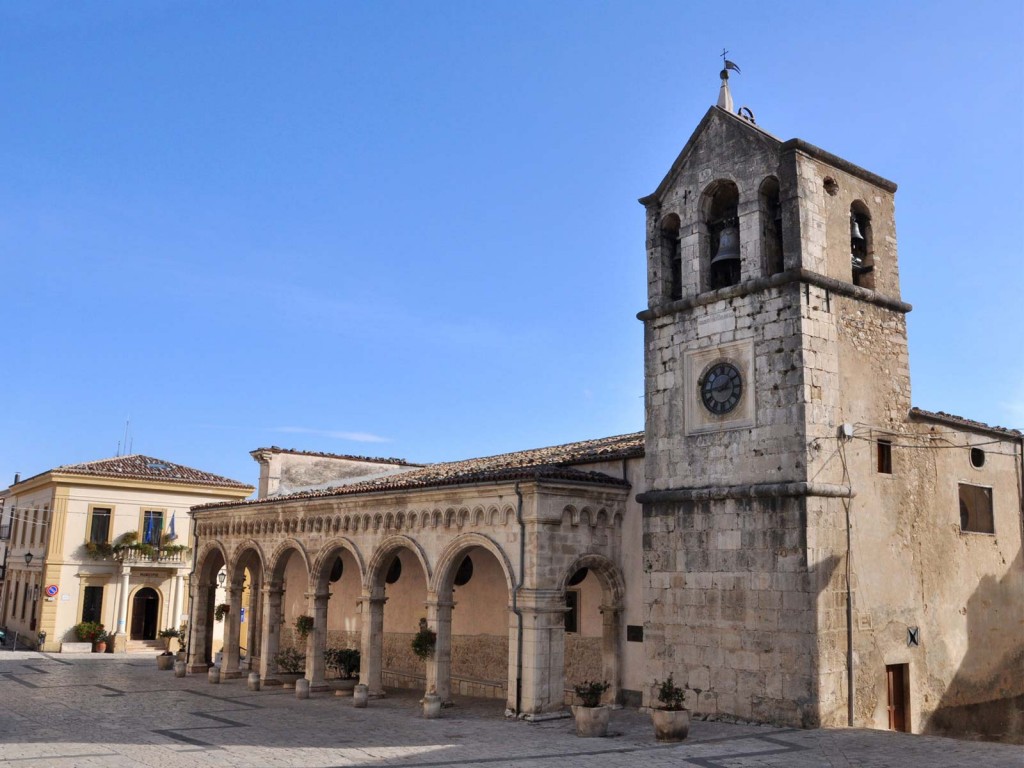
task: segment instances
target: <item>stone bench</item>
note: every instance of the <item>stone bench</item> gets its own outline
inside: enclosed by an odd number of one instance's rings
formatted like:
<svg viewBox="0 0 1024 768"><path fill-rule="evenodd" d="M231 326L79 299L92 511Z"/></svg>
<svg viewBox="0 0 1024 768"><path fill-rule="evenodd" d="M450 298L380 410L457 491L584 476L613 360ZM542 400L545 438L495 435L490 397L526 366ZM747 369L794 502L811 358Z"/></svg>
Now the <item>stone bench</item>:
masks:
<svg viewBox="0 0 1024 768"><path fill-rule="evenodd" d="M93 645L88 642L62 642L60 652L63 653L91 653L93 650Z"/></svg>

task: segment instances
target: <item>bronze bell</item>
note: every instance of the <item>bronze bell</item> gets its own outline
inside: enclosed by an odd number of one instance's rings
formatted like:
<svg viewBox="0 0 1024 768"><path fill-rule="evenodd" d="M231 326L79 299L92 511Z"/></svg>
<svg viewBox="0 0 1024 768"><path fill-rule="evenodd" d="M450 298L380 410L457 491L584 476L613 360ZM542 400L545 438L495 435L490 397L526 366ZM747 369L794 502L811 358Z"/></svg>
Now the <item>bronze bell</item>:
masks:
<svg viewBox="0 0 1024 768"><path fill-rule="evenodd" d="M851 241L858 241L862 243L864 239L859 227L859 224L855 216L851 216Z"/></svg>
<svg viewBox="0 0 1024 768"><path fill-rule="evenodd" d="M730 225L721 230L717 252L710 262L712 266L732 261L739 261L740 257L738 229L735 225Z"/></svg>

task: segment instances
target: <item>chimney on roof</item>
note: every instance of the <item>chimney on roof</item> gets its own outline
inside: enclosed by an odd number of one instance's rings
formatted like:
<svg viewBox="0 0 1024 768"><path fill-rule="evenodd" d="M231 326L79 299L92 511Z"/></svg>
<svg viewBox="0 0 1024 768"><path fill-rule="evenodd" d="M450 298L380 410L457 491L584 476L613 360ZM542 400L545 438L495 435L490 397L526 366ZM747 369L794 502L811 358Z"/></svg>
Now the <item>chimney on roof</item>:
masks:
<svg viewBox="0 0 1024 768"><path fill-rule="evenodd" d="M20 473L15 473L13 482L14 486L20 482Z"/></svg>

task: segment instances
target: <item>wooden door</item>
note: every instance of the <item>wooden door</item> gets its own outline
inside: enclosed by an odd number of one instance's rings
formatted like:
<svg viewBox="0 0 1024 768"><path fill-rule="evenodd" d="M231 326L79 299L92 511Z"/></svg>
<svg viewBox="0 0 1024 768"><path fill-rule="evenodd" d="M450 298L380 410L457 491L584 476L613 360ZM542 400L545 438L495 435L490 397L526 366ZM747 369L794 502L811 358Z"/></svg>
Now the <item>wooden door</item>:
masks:
<svg viewBox="0 0 1024 768"><path fill-rule="evenodd" d="M903 664L886 666L889 730L907 732L908 728L907 695L906 691L908 682L907 665Z"/></svg>

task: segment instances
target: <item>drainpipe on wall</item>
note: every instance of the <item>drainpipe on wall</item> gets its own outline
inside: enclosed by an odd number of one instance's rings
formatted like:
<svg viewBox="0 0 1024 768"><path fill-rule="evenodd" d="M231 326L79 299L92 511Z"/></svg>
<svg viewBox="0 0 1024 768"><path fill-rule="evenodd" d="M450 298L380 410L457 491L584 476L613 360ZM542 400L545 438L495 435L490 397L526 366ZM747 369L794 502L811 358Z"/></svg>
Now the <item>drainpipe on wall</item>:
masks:
<svg viewBox="0 0 1024 768"><path fill-rule="evenodd" d="M524 583L525 577L524 561L525 557L525 524L523 520L523 497L520 487L518 480L513 488L517 497L516 520L519 527L520 544L519 563L519 578L512 594L512 611L517 617L517 658L516 677L515 714L517 718L521 713L522 676L523 662L522 658L524 633L522 612L518 605L518 594Z"/></svg>

